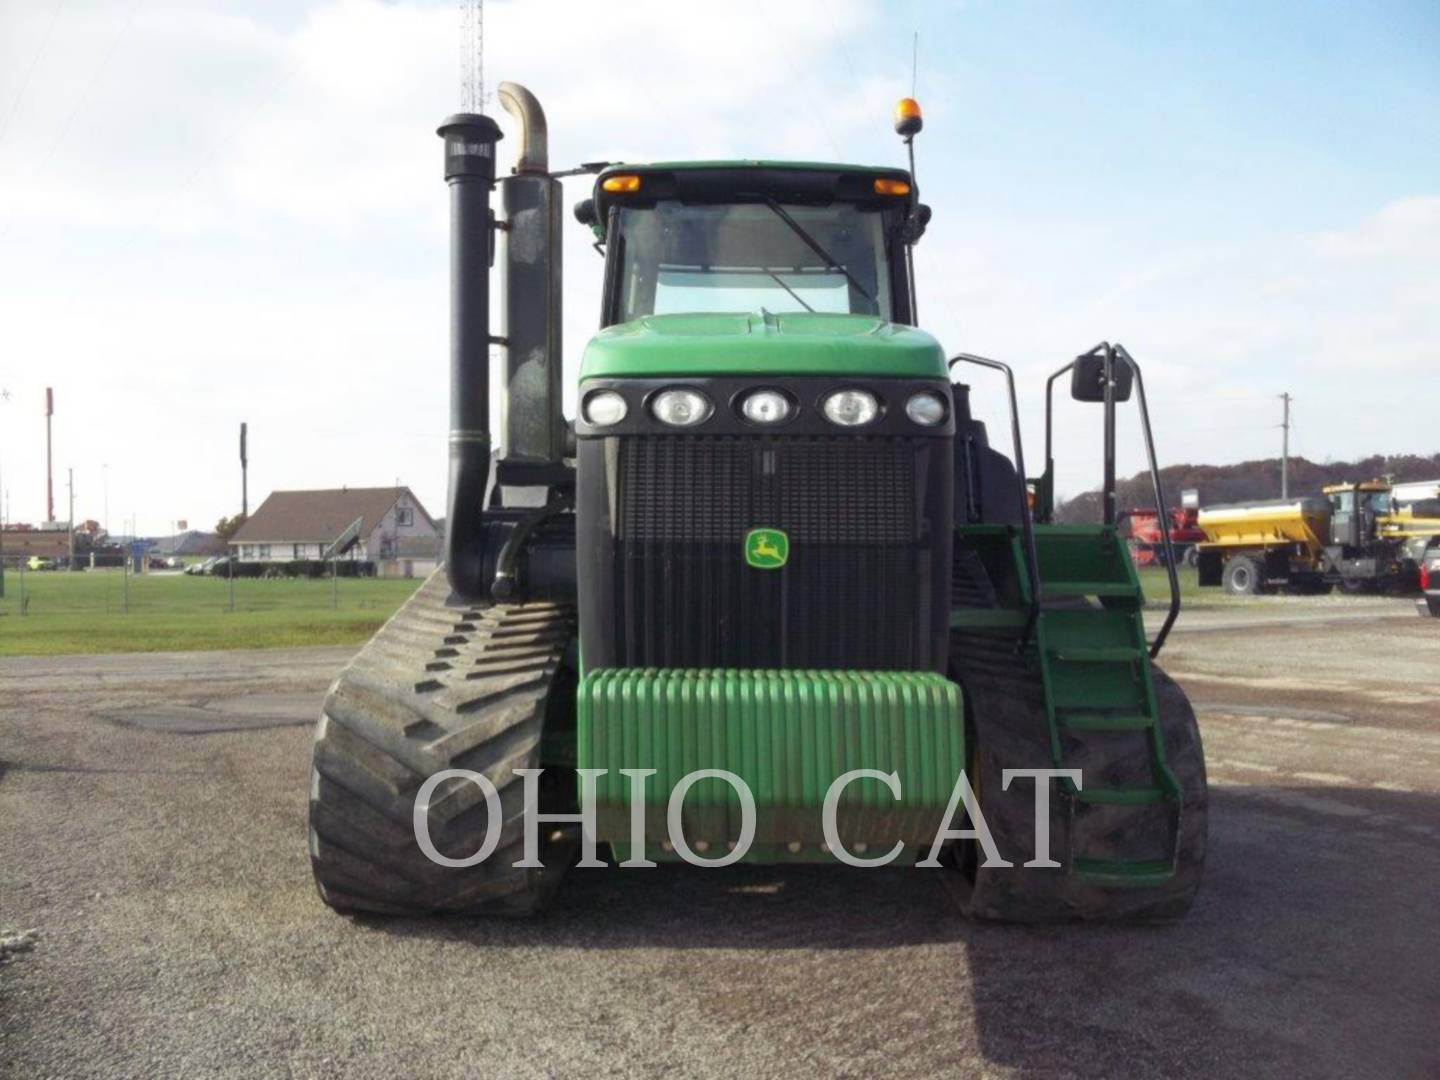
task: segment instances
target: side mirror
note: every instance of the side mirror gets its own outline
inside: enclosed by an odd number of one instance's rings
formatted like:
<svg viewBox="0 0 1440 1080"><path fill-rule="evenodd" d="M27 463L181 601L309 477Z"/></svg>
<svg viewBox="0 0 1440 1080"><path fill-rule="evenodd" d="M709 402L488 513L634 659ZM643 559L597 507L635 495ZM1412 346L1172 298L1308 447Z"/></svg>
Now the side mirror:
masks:
<svg viewBox="0 0 1440 1080"><path fill-rule="evenodd" d="M594 198L586 198L576 203L573 209L574 216L580 224L593 227L596 222L596 214Z"/></svg>
<svg viewBox="0 0 1440 1080"><path fill-rule="evenodd" d="M1084 402L1103 402L1105 398L1105 361L1102 355L1088 354L1077 359L1072 369L1071 394L1073 399ZM1133 372L1128 363L1116 358L1112 363L1113 381L1113 398L1117 403L1129 400L1133 384Z"/></svg>

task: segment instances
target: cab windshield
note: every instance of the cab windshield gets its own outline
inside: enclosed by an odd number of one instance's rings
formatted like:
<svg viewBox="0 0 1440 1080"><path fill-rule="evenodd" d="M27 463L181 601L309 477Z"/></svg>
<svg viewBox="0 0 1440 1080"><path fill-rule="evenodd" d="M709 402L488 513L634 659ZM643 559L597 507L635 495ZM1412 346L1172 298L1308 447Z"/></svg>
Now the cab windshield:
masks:
<svg viewBox="0 0 1440 1080"><path fill-rule="evenodd" d="M676 200L661 200L651 208L620 208L615 239L619 261L614 316L621 323L652 314L793 312L854 313L892 319L890 267L885 214L841 202L822 207L761 202L717 205L687 205Z"/></svg>

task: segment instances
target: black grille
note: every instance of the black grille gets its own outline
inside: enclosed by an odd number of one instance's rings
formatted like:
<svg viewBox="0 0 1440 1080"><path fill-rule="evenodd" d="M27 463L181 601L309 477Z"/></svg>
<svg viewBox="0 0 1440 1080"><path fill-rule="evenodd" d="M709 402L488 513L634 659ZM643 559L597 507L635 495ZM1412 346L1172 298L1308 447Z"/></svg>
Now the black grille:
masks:
<svg viewBox="0 0 1440 1080"><path fill-rule="evenodd" d="M774 438L728 437L635 437L619 439L614 475L614 633L620 666L696 666L921 669L929 666L933 587L925 492L929 455L949 448L938 440L899 438ZM747 531L758 526L784 529L791 543L787 566L777 571L747 567L742 549Z"/></svg>

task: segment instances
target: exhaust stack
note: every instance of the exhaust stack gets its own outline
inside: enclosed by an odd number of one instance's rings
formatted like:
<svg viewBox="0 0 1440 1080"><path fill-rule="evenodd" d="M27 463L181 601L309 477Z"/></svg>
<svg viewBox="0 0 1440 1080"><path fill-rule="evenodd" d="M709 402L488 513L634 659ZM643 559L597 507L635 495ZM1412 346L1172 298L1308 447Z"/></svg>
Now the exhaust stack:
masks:
<svg viewBox="0 0 1440 1080"><path fill-rule="evenodd" d="M562 380L562 255L563 187L549 172L547 123L544 112L534 94L519 84L503 81L498 88L498 101L520 126L520 144L513 174L502 179L502 201L504 214L501 294L505 362L501 405L502 461L497 467L497 481L504 487L533 486L552 483L564 457L566 430L561 408Z"/></svg>
<svg viewBox="0 0 1440 1080"><path fill-rule="evenodd" d="M495 177L495 150L502 133L493 119L480 114L463 113L450 116L438 130L445 146L444 171L450 194L451 322L449 477L446 538L446 568L452 588L466 598L477 598L488 592L483 577L485 542L483 514L490 460L489 401L489 272L493 226L489 193Z"/></svg>

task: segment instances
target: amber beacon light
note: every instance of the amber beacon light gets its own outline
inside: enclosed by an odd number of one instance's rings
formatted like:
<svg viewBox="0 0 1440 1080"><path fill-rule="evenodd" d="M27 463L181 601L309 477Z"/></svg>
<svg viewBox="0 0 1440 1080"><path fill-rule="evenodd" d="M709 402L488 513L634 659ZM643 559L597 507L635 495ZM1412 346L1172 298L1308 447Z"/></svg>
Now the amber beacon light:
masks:
<svg viewBox="0 0 1440 1080"><path fill-rule="evenodd" d="M895 107L894 114L894 127L898 134L907 138L911 137L921 131L923 127L923 119L920 104L913 98L907 97L899 100Z"/></svg>

